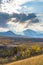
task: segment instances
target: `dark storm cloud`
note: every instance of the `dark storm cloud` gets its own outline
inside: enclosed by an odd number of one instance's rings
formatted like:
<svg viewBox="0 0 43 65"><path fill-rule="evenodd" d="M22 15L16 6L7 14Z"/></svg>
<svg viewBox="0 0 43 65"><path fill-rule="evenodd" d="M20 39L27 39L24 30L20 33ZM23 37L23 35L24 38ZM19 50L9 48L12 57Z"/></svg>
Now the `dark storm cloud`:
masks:
<svg viewBox="0 0 43 65"><path fill-rule="evenodd" d="M29 22L32 23L39 23L39 21L36 17L36 19L33 19Z"/></svg>
<svg viewBox="0 0 43 65"><path fill-rule="evenodd" d="M33 13L27 15L25 14L17 14L15 13L11 15L6 13L0 13L0 27L7 27L7 24L6 24L8 21L9 20L12 18L16 18L16 20L12 22L17 22L24 23L28 20L30 20L30 23L38 23L39 21L39 20L34 18L38 17Z"/></svg>
<svg viewBox="0 0 43 65"><path fill-rule="evenodd" d="M25 14L15 14L15 12L12 16L12 18L16 18L16 22L20 21L18 22L22 23L26 22L24 21L30 20L37 17L36 16L34 13L28 14L28 16Z"/></svg>
<svg viewBox="0 0 43 65"><path fill-rule="evenodd" d="M0 0L0 5L2 2L2 0Z"/></svg>
<svg viewBox="0 0 43 65"><path fill-rule="evenodd" d="M0 13L0 26L2 27L6 27L6 23L10 17L9 14L4 13Z"/></svg>

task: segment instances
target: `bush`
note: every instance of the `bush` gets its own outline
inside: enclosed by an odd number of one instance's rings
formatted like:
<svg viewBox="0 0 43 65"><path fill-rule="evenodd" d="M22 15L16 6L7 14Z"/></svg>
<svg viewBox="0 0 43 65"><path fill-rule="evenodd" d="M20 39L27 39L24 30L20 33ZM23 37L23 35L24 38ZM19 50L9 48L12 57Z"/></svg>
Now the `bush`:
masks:
<svg viewBox="0 0 43 65"><path fill-rule="evenodd" d="M35 55L41 52L41 50L40 46L36 45L33 45L31 48L31 55Z"/></svg>
<svg viewBox="0 0 43 65"><path fill-rule="evenodd" d="M0 64L3 64L5 61L5 59L1 58L0 60Z"/></svg>
<svg viewBox="0 0 43 65"><path fill-rule="evenodd" d="M28 57L30 57L30 53L31 53L30 49L27 48L25 52L25 56Z"/></svg>
<svg viewBox="0 0 43 65"><path fill-rule="evenodd" d="M13 56L15 57L12 57L12 61L16 61L17 60L17 56Z"/></svg>
<svg viewBox="0 0 43 65"><path fill-rule="evenodd" d="M31 56L30 55L31 51L27 48L26 50L21 53L22 58L26 58Z"/></svg>
<svg viewBox="0 0 43 65"><path fill-rule="evenodd" d="M24 59L25 58L25 54L24 50L21 54L21 58Z"/></svg>

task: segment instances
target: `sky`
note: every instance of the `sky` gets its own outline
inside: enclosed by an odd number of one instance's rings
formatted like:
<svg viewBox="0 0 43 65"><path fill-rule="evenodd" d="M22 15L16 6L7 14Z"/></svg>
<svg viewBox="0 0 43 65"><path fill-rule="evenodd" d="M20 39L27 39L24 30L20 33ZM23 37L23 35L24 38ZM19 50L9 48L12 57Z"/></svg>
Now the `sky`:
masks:
<svg viewBox="0 0 43 65"><path fill-rule="evenodd" d="M22 12L35 13L43 13L43 0L2 0L0 1L4 3L2 4L1 4L3 12L8 12L11 14L12 12L21 13L21 12L24 13ZM6 10L7 10L8 11L6 11ZM10 10L11 10L11 11L10 12Z"/></svg>
<svg viewBox="0 0 43 65"><path fill-rule="evenodd" d="M43 34L43 0L0 0L0 32L4 32L11 31L14 33L22 35L25 35L24 31L29 30L31 30L41 34Z"/></svg>

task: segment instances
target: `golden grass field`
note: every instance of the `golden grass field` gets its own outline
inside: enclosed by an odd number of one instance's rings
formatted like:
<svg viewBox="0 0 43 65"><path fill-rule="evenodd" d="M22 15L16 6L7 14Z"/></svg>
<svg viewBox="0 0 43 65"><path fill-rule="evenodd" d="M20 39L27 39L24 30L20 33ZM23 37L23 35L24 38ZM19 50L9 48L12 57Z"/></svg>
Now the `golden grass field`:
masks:
<svg viewBox="0 0 43 65"><path fill-rule="evenodd" d="M43 65L43 54L38 56L37 56L26 59L14 62L6 64L3 65Z"/></svg>

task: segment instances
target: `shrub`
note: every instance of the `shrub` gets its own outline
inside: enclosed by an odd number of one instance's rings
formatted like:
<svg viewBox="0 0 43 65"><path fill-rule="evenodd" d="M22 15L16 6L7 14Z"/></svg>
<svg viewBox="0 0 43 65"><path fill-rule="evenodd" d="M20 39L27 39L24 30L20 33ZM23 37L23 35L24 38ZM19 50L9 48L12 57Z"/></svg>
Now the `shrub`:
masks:
<svg viewBox="0 0 43 65"><path fill-rule="evenodd" d="M5 61L5 59L1 58L0 60L0 64L3 64Z"/></svg>
<svg viewBox="0 0 43 65"><path fill-rule="evenodd" d="M17 60L17 56L13 56L15 57L12 57L12 61L16 61Z"/></svg>
<svg viewBox="0 0 43 65"><path fill-rule="evenodd" d="M40 46L36 45L33 45L31 48L31 53L32 55L36 55L36 54L40 53L41 49Z"/></svg>
<svg viewBox="0 0 43 65"><path fill-rule="evenodd" d="M25 54L24 50L21 54L21 58L24 59L25 58Z"/></svg>
<svg viewBox="0 0 43 65"><path fill-rule="evenodd" d="M28 57L30 57L30 53L31 53L30 49L27 48L25 52L25 56Z"/></svg>

